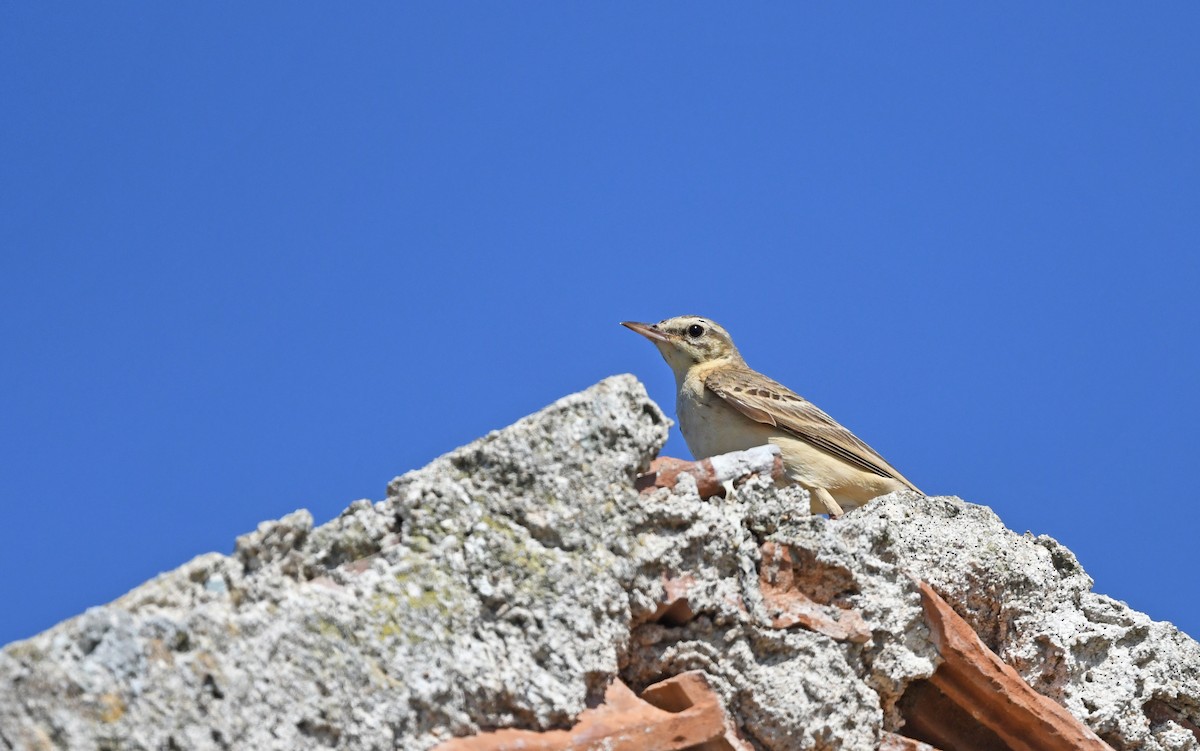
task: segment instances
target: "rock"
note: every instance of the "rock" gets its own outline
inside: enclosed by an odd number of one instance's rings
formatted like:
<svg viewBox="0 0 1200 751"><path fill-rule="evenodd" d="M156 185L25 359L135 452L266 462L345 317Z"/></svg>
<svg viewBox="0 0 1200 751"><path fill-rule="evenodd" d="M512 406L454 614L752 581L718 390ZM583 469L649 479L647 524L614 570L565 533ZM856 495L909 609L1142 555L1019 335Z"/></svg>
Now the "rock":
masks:
<svg viewBox="0 0 1200 751"><path fill-rule="evenodd" d="M1058 730L1034 732L1027 748L1048 748L1046 733L1094 733L1116 749L1200 749L1200 647L1181 633L1090 591L1091 582L1067 549L1050 539L1012 534L986 507L908 493L888 495L835 521L809 515L805 491L773 484L771 455L758 452L706 464L662 463L646 475L671 424L631 376L617 376L393 480L383 501L355 501L338 518L315 528L307 511L298 511L238 539L234 555L206 554L74 619L0 651L0 749L409 749L590 748L923 749L956 712L993 718L1000 703L1012 700L1022 721L1054 716ZM994 694L952 688L990 668L1007 677ZM731 499L718 498L720 484L746 471ZM969 646L949 652L948 632Z"/></svg>
<svg viewBox="0 0 1200 751"><path fill-rule="evenodd" d="M962 615L982 640L1037 691L1064 705L1116 749L1200 748L1200 732L1178 733L1200 717L1200 645L1167 622L1155 622L1118 601L1089 591L1093 583L1068 549L1047 536L1018 535L1006 529L991 510L953 498L925 498L912 503L885 496L845 529L860 545L903 561L907 572L926 581ZM1152 709L1161 704L1182 722L1156 717Z"/></svg>

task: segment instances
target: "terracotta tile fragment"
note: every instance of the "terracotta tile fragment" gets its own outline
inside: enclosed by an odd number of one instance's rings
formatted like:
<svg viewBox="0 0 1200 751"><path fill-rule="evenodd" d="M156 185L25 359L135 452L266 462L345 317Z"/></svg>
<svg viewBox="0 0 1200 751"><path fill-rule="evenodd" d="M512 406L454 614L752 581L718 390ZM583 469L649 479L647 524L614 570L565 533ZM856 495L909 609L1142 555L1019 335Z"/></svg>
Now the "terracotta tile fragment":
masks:
<svg viewBox="0 0 1200 751"><path fill-rule="evenodd" d="M662 578L664 589L664 598L653 615L652 621L669 626L681 626L692 620L695 616L688 599L688 594L696 579L690 573L674 577L669 577L664 573Z"/></svg>
<svg viewBox="0 0 1200 751"><path fill-rule="evenodd" d="M639 699L619 678L608 687L603 705L583 712L573 729L541 732L505 729L447 741L435 747L434 751L680 751L752 751L751 747L738 736L733 724L702 672L692 670L648 687Z"/></svg>
<svg viewBox="0 0 1200 751"><path fill-rule="evenodd" d="M1183 713L1161 700L1153 699L1143 706L1143 711L1152 722L1159 722L1170 721L1189 731L1200 741L1200 727L1186 718Z"/></svg>
<svg viewBox="0 0 1200 751"><path fill-rule="evenodd" d="M751 474L768 472L777 482L783 478L783 466L781 457L775 447L760 447L747 451L738 452L693 462L670 457L659 457L653 460L648 471L637 478L634 485L639 491L647 493L659 488L674 488L681 474L689 474L695 479L699 495L703 498L726 495L723 483L741 480Z"/></svg>
<svg viewBox="0 0 1200 751"><path fill-rule="evenodd" d="M930 680L914 683L899 703L906 720L905 734L933 744L947 751L985 751L1006 749L1010 751L1112 751L1109 746L1059 704L1035 691L1010 667L985 646L967 623L926 583L920 581L923 609L932 640L943 660Z"/></svg>
<svg viewBox="0 0 1200 751"><path fill-rule="evenodd" d="M920 739L948 751L1008 751L1008 747L1002 739L972 716L968 708L961 707L945 695L929 680L911 683L899 703L899 709L906 722L902 730L905 735Z"/></svg>
<svg viewBox="0 0 1200 751"><path fill-rule="evenodd" d="M833 587L825 578L839 578L834 572L822 572L810 563L803 575L796 575L800 564L790 546L767 541L762 547L762 562L760 568L760 589L772 628L786 628L796 625L824 634L836 640L864 643L871 639L871 630L857 611L829 604L838 590L846 586L846 582L835 582ZM823 603L809 595L816 595Z"/></svg>
<svg viewBox="0 0 1200 751"><path fill-rule="evenodd" d="M902 736L894 733L884 732L878 751L940 751L939 749L926 743Z"/></svg>

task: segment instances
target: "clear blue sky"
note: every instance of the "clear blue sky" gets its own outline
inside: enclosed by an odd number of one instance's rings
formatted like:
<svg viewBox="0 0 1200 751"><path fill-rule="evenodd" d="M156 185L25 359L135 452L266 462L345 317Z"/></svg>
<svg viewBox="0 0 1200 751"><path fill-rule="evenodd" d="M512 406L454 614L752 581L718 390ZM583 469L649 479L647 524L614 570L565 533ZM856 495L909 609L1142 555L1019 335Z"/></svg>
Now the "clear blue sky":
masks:
<svg viewBox="0 0 1200 751"><path fill-rule="evenodd" d="M0 7L0 503L0 643L31 635L206 551L230 551L235 536L302 506L325 522L355 498L381 499L388 479L609 375L633 371L672 413L672 377L654 348L616 323L697 312L726 324L751 364L812 399L872 444L926 491L990 505L1015 530L1053 535L1075 551L1102 591L1200 637L1196 495L1200 302L1200 5L1120 5L686 4L7 3ZM688 455L676 432L667 452Z"/></svg>

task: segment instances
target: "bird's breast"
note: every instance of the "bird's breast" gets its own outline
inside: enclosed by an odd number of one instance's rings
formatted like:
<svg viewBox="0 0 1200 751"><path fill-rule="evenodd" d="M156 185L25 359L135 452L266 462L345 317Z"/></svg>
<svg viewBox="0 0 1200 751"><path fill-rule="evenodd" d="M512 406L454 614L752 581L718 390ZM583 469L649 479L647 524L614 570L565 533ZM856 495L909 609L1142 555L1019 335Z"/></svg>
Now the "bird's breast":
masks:
<svg viewBox="0 0 1200 751"><path fill-rule="evenodd" d="M681 431L693 456L700 459L735 451L743 450L766 444L772 436L778 433L777 429L751 420L700 383L698 388L686 383L679 391L676 407Z"/></svg>

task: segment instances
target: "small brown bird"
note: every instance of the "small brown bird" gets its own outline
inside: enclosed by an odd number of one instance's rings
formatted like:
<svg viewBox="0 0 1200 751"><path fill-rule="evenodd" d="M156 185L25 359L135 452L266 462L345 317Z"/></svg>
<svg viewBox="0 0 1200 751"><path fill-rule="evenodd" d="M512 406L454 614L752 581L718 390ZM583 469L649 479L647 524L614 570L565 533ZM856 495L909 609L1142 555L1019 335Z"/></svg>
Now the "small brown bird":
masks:
<svg viewBox="0 0 1200 751"><path fill-rule="evenodd" d="M842 514L844 508L855 508L880 495L900 489L919 490L870 447L820 409L786 387L748 367L725 329L708 319L692 316L681 316L653 324L626 322L622 325L652 340L674 372L677 386L677 413L681 431L693 455L698 459L767 444L779 446L788 479L810 491L812 513Z"/></svg>

